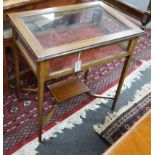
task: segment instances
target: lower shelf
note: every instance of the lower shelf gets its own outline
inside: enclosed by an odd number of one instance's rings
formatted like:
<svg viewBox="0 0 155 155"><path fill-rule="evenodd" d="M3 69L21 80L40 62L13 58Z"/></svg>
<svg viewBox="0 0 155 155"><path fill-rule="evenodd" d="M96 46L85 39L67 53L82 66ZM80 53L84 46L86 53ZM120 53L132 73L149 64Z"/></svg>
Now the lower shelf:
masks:
<svg viewBox="0 0 155 155"><path fill-rule="evenodd" d="M89 89L82 81L79 77L71 77L73 78L69 78L58 82L50 85L48 87L51 92L55 98L57 102L61 102L68 99L81 94L89 91Z"/></svg>

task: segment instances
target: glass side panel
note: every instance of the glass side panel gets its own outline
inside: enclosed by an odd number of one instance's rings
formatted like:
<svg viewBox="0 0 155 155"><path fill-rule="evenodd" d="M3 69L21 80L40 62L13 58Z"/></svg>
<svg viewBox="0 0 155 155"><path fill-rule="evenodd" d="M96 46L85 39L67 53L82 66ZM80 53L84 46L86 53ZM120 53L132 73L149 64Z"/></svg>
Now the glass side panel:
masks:
<svg viewBox="0 0 155 155"><path fill-rule="evenodd" d="M129 29L129 27L128 27L106 12L103 8L98 5L95 6L77 10L69 11L54 12L50 12L42 14L38 14L22 17L21 17L24 22L26 25L44 48L49 48L66 44L87 39L91 39L92 38L123 31Z"/></svg>
<svg viewBox="0 0 155 155"><path fill-rule="evenodd" d="M53 74L54 74L57 72L61 72L69 70L74 70L75 65L75 61L76 63L79 59L81 62L81 66L87 65L89 64L90 66L94 63L102 61L104 58L104 60L115 56L118 56L126 52L127 52L127 48L129 43L129 41L124 41L117 43L108 45L94 49L93 49L86 51L69 55L55 58L53 59L51 59L50 63L49 72Z"/></svg>

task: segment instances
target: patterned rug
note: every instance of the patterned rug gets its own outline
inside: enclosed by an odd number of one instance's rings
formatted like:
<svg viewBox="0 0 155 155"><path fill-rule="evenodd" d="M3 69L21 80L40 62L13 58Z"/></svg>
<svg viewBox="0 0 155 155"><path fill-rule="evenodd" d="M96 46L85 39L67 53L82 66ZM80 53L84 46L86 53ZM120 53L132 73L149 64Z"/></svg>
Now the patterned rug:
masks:
<svg viewBox="0 0 155 155"><path fill-rule="evenodd" d="M105 120L103 124L95 125L94 124L94 129L103 139L106 143L110 145L117 141L122 135L132 127L135 123L136 122L151 109L151 97L150 88L150 84L147 84L143 86L142 91L137 91L135 99L137 100L138 97L138 101L136 102L132 102L128 105L124 107L119 111L116 113L108 114L110 115L106 116Z"/></svg>
<svg viewBox="0 0 155 155"><path fill-rule="evenodd" d="M20 93L20 100L18 99L14 90L14 82L15 81L11 80L10 88L11 86L11 92L9 96L4 98L4 154L11 154L16 151L24 145L34 139L37 135L37 95L33 93ZM44 107L44 117L48 113L53 106L57 108L56 112L53 117L50 121L48 125L44 127L44 131L48 130L57 124L57 122L61 122L66 118L70 116L80 109L88 104L96 98L91 98L85 94L80 95L66 101L60 104L57 103L47 88L45 94ZM102 93L104 92L113 86L117 84L122 68L124 60L118 61L114 61L105 65L100 65L91 69L88 76L87 80L85 82L90 89L94 92ZM150 48L151 44L150 42L151 38L150 29L145 29L145 35L141 37L136 48L132 62L128 73L130 73L142 64L142 60L150 60ZM21 79L21 83L23 86L36 87L36 80L33 74L31 72L24 75ZM9 62L9 73L13 76L12 74L14 69L12 60L10 55ZM25 64L22 64L20 69L27 68ZM57 79L55 80L49 82L51 83L61 79Z"/></svg>

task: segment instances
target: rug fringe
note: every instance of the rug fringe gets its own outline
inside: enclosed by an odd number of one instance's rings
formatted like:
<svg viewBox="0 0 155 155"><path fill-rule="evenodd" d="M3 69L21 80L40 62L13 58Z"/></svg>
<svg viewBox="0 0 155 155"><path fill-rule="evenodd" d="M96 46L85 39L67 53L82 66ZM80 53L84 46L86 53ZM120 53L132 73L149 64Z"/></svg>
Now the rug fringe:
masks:
<svg viewBox="0 0 155 155"><path fill-rule="evenodd" d="M112 113L108 113L108 114L105 118L105 120L103 124L98 124L93 126L93 127L96 133L97 132L99 134L103 131L113 122L123 113L131 107L136 103L139 101L145 96L149 93L150 93L150 86L151 84L149 83L147 84L146 84L139 90L137 90L134 96L132 101L129 101L127 105L123 107L117 112Z"/></svg>
<svg viewBox="0 0 155 155"><path fill-rule="evenodd" d="M100 104L106 104L108 101L106 99L102 99L96 98L98 99L95 99L90 103L84 107L67 118L61 122L58 122L57 125L56 125L47 131L43 133L43 139L49 140L51 137L57 137L58 132L59 133L63 133L64 128L71 129L77 125L82 124L83 122L83 118L86 118L86 112L90 110L94 110L94 111L100 107ZM125 83L122 89L123 92L126 89L131 87L132 83L141 78L142 74L141 73L146 70L150 68L150 61L145 61L147 62L143 62L143 64L134 71L126 78L124 83ZM31 152L31 155L33 155L37 154L37 150L35 149L39 146L38 139L39 138L35 138L34 140L24 146L14 153L14 155L25 155L28 153L26 152ZM104 93L104 95L114 96L117 86L116 84L115 86L111 88ZM110 122L113 117L115 114L114 112L113 114L109 114L109 117L107 117L105 122L108 124L107 122Z"/></svg>

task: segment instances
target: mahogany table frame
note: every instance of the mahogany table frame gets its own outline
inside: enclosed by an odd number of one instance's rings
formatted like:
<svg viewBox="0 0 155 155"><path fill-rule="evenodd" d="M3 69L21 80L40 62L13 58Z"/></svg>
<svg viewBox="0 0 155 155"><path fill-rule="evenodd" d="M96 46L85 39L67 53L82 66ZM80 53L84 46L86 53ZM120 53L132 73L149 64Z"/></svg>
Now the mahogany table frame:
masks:
<svg viewBox="0 0 155 155"><path fill-rule="evenodd" d="M78 3L77 0L43 0L3 0L3 24L5 24L9 22L8 15L8 13L23 11L31 10L40 9L51 7L61 6L65 5L69 5L73 4ZM6 63L7 56L5 48L4 49L3 56L4 54L3 61L3 71L4 75L2 76L6 77L2 79L4 79L4 81L3 87L4 93L3 93L6 97L9 93L9 77L7 69L7 61ZM3 39L4 44L3 42L4 47L12 47L13 45L13 39L11 38L7 39ZM25 72L29 71L27 70L23 71ZM22 73L21 74L22 76Z"/></svg>
<svg viewBox="0 0 155 155"><path fill-rule="evenodd" d="M119 14L118 14L116 10L101 2L91 2L89 3L72 5L41 10L37 10L25 12L8 14L13 27L13 40L17 47L16 54L16 66L15 70L17 77L17 82L16 86L19 92L20 85L19 80L19 52L25 59L25 60L31 68L33 72L37 79L38 87L35 89L23 89L26 91L33 91L38 93L38 128L39 140L41 143L42 139L43 115L43 104L44 92L45 82L52 79L63 76L64 75L68 75L74 73L74 69L65 71L57 74L49 74L49 71L48 71L50 60L54 57L62 56L72 54L80 51L81 52L87 51L90 49L96 48L110 44L123 41L130 40L127 50L127 52L122 53L122 54L106 58L101 59L100 61L92 62L82 66L80 70L85 71L91 67L96 65L101 64L107 63L115 59L120 59L125 58L124 66L121 75L116 93L112 107L112 110L114 110L125 78L137 41L139 36L143 34L143 31ZM120 35L112 34L102 37L98 37L81 41L76 42L65 45L44 50L34 37L31 32L27 30L23 22L18 19L18 17L26 15L30 15L36 13L45 12L50 10L54 11L67 10L72 10L93 6L95 5L99 5L109 12L111 14L120 21L132 29L125 31L116 33ZM51 109L53 110L49 114L44 121L47 122L47 118L54 113L55 109ZM36 58L37 61L33 61L32 56ZM17 35L21 40L17 40ZM95 95L98 97L105 97L103 96ZM52 55L50 54L52 50Z"/></svg>

